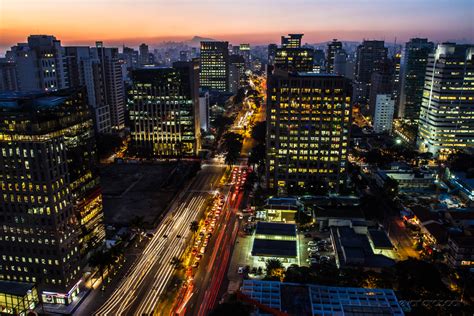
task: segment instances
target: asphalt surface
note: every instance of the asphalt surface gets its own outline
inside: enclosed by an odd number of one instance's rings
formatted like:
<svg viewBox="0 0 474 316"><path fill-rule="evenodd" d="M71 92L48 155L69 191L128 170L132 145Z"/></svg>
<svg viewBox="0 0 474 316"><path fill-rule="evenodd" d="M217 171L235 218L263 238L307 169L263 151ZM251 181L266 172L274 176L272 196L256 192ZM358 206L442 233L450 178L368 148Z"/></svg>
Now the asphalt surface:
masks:
<svg viewBox="0 0 474 316"><path fill-rule="evenodd" d="M174 268L171 263L173 257L180 257L184 251L187 245L186 241L192 234L189 228L190 223L195 220L199 220L211 191L216 189L219 181L225 170L225 166L213 162L203 165L202 169L188 187L177 196L160 224L155 230L153 236L133 265L122 279L106 302L93 314L98 315L152 315L174 272Z"/></svg>

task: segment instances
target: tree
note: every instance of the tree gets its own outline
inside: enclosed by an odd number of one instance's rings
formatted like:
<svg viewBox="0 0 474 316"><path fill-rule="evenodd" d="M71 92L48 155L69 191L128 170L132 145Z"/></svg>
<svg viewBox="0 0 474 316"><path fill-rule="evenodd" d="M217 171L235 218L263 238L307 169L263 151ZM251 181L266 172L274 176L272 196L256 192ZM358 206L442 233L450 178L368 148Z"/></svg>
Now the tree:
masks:
<svg viewBox="0 0 474 316"><path fill-rule="evenodd" d="M224 139L223 143L224 147L227 152L225 159L225 161L227 165L231 165L235 164L237 160L240 156L240 154L242 147L242 136L236 133L231 132L224 134Z"/></svg>
<svg viewBox="0 0 474 316"><path fill-rule="evenodd" d="M233 119L229 117L224 116L220 114L216 116L216 117L214 120L212 125L218 130L218 134L221 134L223 130L229 126L233 123Z"/></svg>
<svg viewBox="0 0 474 316"><path fill-rule="evenodd" d="M245 304L238 300L235 294L231 294L224 303L220 304L213 309L209 314L209 316L247 316L251 315L253 308L252 306Z"/></svg>
<svg viewBox="0 0 474 316"><path fill-rule="evenodd" d="M390 198L393 199L398 193L398 182L395 180L389 177L387 177L384 183L383 188L384 193Z"/></svg>
<svg viewBox="0 0 474 316"><path fill-rule="evenodd" d="M281 279L283 279L284 275L284 268L280 260L276 259L268 259L266 262L266 274L267 278L276 279L276 278Z"/></svg>
<svg viewBox="0 0 474 316"><path fill-rule="evenodd" d="M190 224L189 228L192 233L193 231L193 241L194 243L194 239L196 234L199 229L199 223L196 221L192 221Z"/></svg>
<svg viewBox="0 0 474 316"><path fill-rule="evenodd" d="M250 153L250 155L248 159L248 163L249 167L250 165L255 166L256 164L260 166L265 164L266 154L266 148L265 144L257 144L257 145L253 147Z"/></svg>
<svg viewBox="0 0 474 316"><path fill-rule="evenodd" d="M102 281L103 279L105 270L107 270L109 266L113 264L116 258L114 254L111 250L104 251L102 250L98 250L92 254L89 260L89 264L93 267L97 268L101 276Z"/></svg>
<svg viewBox="0 0 474 316"><path fill-rule="evenodd" d="M98 156L101 158L106 158L111 155L115 152L121 147L122 143L122 139L120 136L113 134L99 134L97 137L97 146Z"/></svg>
<svg viewBox="0 0 474 316"><path fill-rule="evenodd" d="M262 121L255 124L252 130L251 135L254 140L261 144L265 143L266 139L266 121Z"/></svg>

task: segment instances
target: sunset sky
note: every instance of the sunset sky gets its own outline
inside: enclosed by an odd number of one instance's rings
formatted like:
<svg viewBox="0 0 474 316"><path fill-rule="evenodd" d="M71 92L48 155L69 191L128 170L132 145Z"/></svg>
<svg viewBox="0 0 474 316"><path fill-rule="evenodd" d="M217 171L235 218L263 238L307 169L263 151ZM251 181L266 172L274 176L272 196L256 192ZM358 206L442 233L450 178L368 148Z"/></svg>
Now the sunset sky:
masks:
<svg viewBox="0 0 474 316"><path fill-rule="evenodd" d="M144 41L152 45L163 40L179 40L188 39L195 35L228 40L234 43L245 42L255 44L278 42L280 35L292 32L305 33L305 42L313 43L338 38L344 40L359 40L369 38L404 41L411 37L420 36L428 37L434 41L453 40L474 42L474 0L276 0L8 0L0 0L0 51L18 42L24 42L29 34L53 34L66 45L77 44L90 44L99 39L110 45L119 45L123 43L133 46Z"/></svg>

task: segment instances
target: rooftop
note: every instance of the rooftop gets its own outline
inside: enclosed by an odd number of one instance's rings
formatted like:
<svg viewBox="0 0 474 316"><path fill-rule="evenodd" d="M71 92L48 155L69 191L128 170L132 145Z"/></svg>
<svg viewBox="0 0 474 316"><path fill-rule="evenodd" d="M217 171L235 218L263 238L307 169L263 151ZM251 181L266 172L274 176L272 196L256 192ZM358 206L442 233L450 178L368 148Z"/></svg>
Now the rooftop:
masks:
<svg viewBox="0 0 474 316"><path fill-rule="evenodd" d="M378 248L393 249L393 246L390 240L385 232L381 230L371 229L369 229L368 232L369 237L373 243L375 248Z"/></svg>
<svg viewBox="0 0 474 316"><path fill-rule="evenodd" d="M34 288L34 284L28 283L24 283L8 281L0 281L0 293L4 294L8 294L21 297L24 296L30 291Z"/></svg>
<svg viewBox="0 0 474 316"><path fill-rule="evenodd" d="M286 257L297 257L297 245L296 241L278 240L258 239L254 239L253 247L251 254L254 256L263 256Z"/></svg>
<svg viewBox="0 0 474 316"><path fill-rule="evenodd" d="M271 235L290 236L295 237L296 235L296 226L295 224L291 224L264 222L258 222L256 227L256 231L255 234L262 235Z"/></svg>

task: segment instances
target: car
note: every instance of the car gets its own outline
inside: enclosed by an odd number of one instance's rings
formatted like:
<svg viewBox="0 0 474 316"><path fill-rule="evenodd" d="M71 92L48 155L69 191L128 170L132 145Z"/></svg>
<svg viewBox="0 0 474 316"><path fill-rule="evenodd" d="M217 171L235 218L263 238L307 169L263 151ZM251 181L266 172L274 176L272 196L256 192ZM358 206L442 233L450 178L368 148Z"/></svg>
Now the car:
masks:
<svg viewBox="0 0 474 316"><path fill-rule="evenodd" d="M310 252L317 252L318 250L318 248L316 247L308 247L307 251Z"/></svg>
<svg viewBox="0 0 474 316"><path fill-rule="evenodd" d="M307 245L308 243L308 246L315 246L318 244L316 242L312 241L308 241Z"/></svg>
<svg viewBox="0 0 474 316"><path fill-rule="evenodd" d="M193 246L192 255L196 255L198 252L198 250L195 246L194 248Z"/></svg>
<svg viewBox="0 0 474 316"><path fill-rule="evenodd" d="M308 258L306 261L313 264L316 263L318 263L318 260L315 258Z"/></svg>
<svg viewBox="0 0 474 316"><path fill-rule="evenodd" d="M244 268L242 267L238 267L238 274L243 274L244 270Z"/></svg>
<svg viewBox="0 0 474 316"><path fill-rule="evenodd" d="M205 245L204 247L203 245L200 250L200 253L203 254L205 253L206 249Z"/></svg>
<svg viewBox="0 0 474 316"><path fill-rule="evenodd" d="M311 238L312 236L313 235L309 233L305 233L304 236L306 238Z"/></svg>
<svg viewBox="0 0 474 316"><path fill-rule="evenodd" d="M324 256L324 255L320 257L320 261L325 261L326 262L330 260L330 257L328 256Z"/></svg>
<svg viewBox="0 0 474 316"><path fill-rule="evenodd" d="M198 268L199 264L199 262L197 261L193 263L192 268Z"/></svg>
<svg viewBox="0 0 474 316"><path fill-rule="evenodd" d="M203 255L202 254L198 254L197 256L196 254L196 261L200 261L202 259Z"/></svg>

